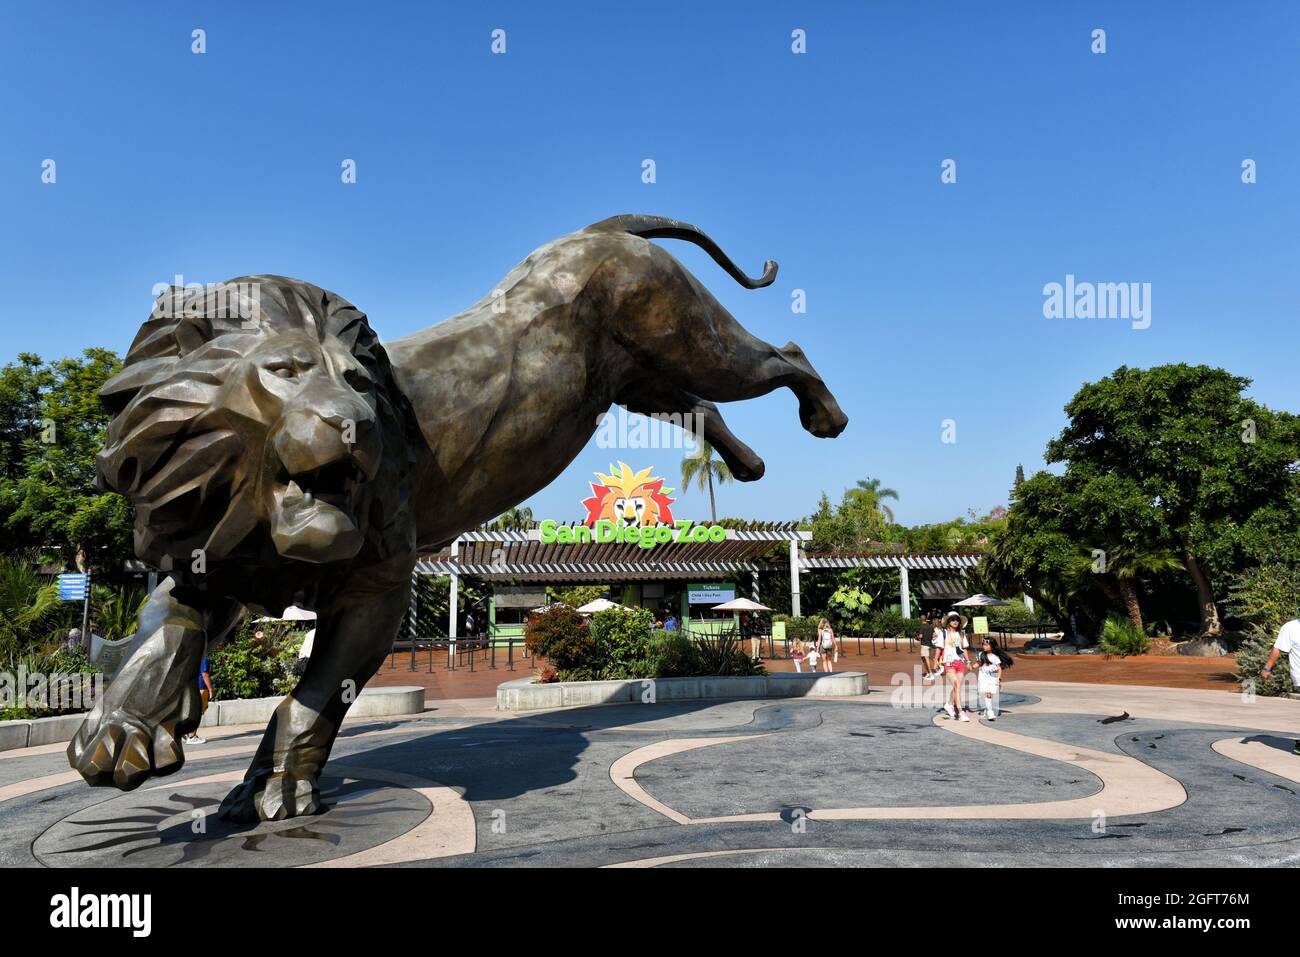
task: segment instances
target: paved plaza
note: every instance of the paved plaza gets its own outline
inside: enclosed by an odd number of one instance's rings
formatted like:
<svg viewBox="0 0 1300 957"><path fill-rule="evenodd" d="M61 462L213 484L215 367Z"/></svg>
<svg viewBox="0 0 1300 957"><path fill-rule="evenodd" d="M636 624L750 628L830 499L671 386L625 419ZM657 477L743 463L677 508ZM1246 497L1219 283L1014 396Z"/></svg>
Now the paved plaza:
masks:
<svg viewBox="0 0 1300 957"><path fill-rule="evenodd" d="M313 866L663 866L906 865L1260 866L1294 864L1300 856L1300 760L1289 752L1300 733L1300 703L1219 691L1023 681L1008 682L998 721L953 722L936 713L936 693L883 685L861 698L711 701L593 707L514 715L496 712L490 699L435 700L411 719L348 721L323 781L329 809L319 816L251 827L226 825L211 812L243 773L263 728L213 728L207 744L191 746L184 770L128 793L87 787L67 765L62 744L0 753L0 866L94 867Z"/></svg>

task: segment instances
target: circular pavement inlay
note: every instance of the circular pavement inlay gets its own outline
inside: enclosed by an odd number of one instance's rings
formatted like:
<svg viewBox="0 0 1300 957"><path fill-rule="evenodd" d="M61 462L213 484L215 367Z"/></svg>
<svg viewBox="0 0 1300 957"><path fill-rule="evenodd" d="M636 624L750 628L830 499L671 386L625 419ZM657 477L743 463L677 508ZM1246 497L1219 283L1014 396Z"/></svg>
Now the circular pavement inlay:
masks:
<svg viewBox="0 0 1300 957"><path fill-rule="evenodd" d="M288 867L320 863L348 856L391 840L419 825L433 810L429 800L414 789L365 776L325 774L320 785L327 810L319 815L251 826L228 824L215 814L222 799L242 777L242 771L186 782L167 784L116 796L67 816L46 830L33 844L34 855L46 866L106 867L237 866Z"/></svg>

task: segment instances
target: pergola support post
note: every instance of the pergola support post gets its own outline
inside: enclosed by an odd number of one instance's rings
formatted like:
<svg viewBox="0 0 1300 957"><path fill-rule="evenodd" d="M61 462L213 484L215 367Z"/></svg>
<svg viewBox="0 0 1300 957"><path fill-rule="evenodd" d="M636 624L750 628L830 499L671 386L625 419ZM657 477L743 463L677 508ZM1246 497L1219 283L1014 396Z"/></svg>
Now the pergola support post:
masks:
<svg viewBox="0 0 1300 957"><path fill-rule="evenodd" d="M799 567L799 542L793 538L789 543L791 594L791 609L793 617L801 617Z"/></svg>
<svg viewBox="0 0 1300 957"><path fill-rule="evenodd" d="M416 671L416 650L418 630L417 626L418 608L418 591L419 575L418 568L413 568L411 575L411 587L408 608L408 631L410 643L410 671Z"/></svg>
<svg viewBox="0 0 1300 957"><path fill-rule="evenodd" d="M451 544L452 570L450 577L448 614L449 660L455 661L455 647L458 628L458 595L459 575L458 570L459 538Z"/></svg>
<svg viewBox="0 0 1300 957"><path fill-rule="evenodd" d="M901 613L904 618L911 619L909 571L905 563L899 566L900 581Z"/></svg>

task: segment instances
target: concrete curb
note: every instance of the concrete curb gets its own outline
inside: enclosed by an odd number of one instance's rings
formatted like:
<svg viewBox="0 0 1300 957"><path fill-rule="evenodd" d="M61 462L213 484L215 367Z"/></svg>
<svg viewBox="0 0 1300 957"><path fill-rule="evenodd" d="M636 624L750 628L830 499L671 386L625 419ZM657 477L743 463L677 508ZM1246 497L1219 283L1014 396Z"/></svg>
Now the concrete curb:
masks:
<svg viewBox="0 0 1300 957"><path fill-rule="evenodd" d="M811 674L783 673L755 676L640 679L604 681L537 683L531 678L516 679L499 685L497 692L497 709L501 711L530 711L567 707L630 703L656 703L685 700L789 698L810 696L841 697L865 695L870 691L867 673L861 672Z"/></svg>
<svg viewBox="0 0 1300 957"><path fill-rule="evenodd" d="M40 719L0 721L0 751L64 742L72 739L87 715L81 713ZM410 715L423 713L425 690L422 686L394 686L364 689L348 711L347 718L366 718ZM211 702L200 727L251 724L265 724L283 699L279 697L253 699L240 699Z"/></svg>
<svg viewBox="0 0 1300 957"><path fill-rule="evenodd" d="M348 718L388 717L421 713L424 709L425 689L421 686L387 686L364 689L353 703L347 713ZM205 727L235 725L262 724L267 723L283 699L279 696L253 699L234 699L211 702L200 726Z"/></svg>

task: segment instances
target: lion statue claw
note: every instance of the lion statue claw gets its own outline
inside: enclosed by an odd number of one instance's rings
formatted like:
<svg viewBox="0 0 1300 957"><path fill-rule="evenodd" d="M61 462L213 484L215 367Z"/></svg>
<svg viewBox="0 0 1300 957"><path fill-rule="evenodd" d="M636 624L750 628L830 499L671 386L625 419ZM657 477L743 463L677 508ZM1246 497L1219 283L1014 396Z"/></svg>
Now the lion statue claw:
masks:
<svg viewBox="0 0 1300 957"><path fill-rule="evenodd" d="M197 680L202 656L219 646L248 612L277 614L293 603L318 612L314 652L295 689L280 703L246 775L221 806L227 818L248 823L320 812L318 781L350 702L385 660L406 611L417 554L438 548L545 487L583 449L612 403L634 412L703 416L705 438L741 481L761 478L765 463L726 426L716 403L753 398L783 387L796 394L803 428L822 438L840 434L848 420L798 345L774 346L748 333L681 264L651 238L695 242L747 289L770 285L778 267L768 260L760 278L748 278L704 232L660 216L616 216L541 246L508 273L491 294L450 320L383 346L358 308L318 286L278 276L248 276L197 290L174 287L161 295L101 398L113 417L98 463L102 485L126 496L135 507L135 550L141 559L169 573L142 610L134 650L67 750L70 762L90 783L128 789L184 766L182 738L201 720Z"/></svg>

